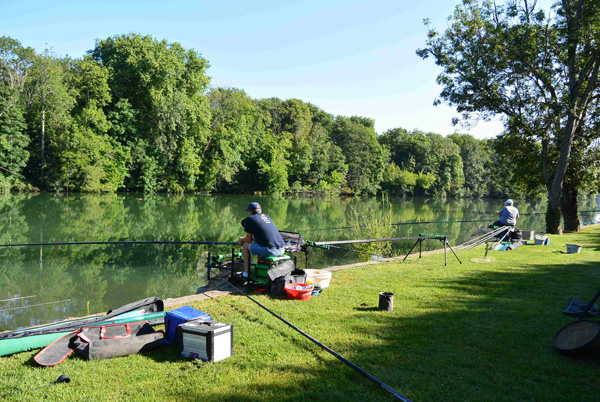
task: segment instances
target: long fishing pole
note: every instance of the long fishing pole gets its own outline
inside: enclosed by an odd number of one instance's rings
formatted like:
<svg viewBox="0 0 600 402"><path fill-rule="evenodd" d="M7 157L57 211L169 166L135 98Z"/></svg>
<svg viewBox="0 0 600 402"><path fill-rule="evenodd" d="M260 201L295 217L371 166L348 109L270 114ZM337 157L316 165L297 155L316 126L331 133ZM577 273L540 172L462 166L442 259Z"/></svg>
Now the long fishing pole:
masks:
<svg viewBox="0 0 600 402"><path fill-rule="evenodd" d="M20 309L35 307L52 304L54 304L71 301L70 300L72 299L65 299L67 300L62 300L50 302L41 303L32 305L23 306L1 309L0 312L10 311Z"/></svg>
<svg viewBox="0 0 600 402"><path fill-rule="evenodd" d="M351 248L343 247L332 245L329 246L332 248L334 248L344 250L351 251L362 254L369 255L373 257L386 258L386 257L375 253L371 253L360 250L355 249Z"/></svg>
<svg viewBox="0 0 600 402"><path fill-rule="evenodd" d="M491 238L495 237L498 234L506 230L506 227L501 227L485 233L484 234L467 241L459 246L466 248L464 249L469 249L484 243L485 242Z"/></svg>
<svg viewBox="0 0 600 402"><path fill-rule="evenodd" d="M498 243L499 246L509 234L510 233L514 230L512 229L508 229L504 235ZM486 254L484 257L484 259L490 256L491 254L494 250L493 246L489 253L486 252Z"/></svg>
<svg viewBox="0 0 600 402"><path fill-rule="evenodd" d="M486 222L492 222L496 219L465 219L463 220L448 220L426 221L411 221L392 223L392 226L410 225L429 224L452 223L463 223ZM331 228L313 229L308 229L305 231L322 231L337 230L352 229L352 226L346 226L344 227ZM536 215L542 215L546 212L538 212L536 213L523 213L519 216ZM591 210L577 211L580 213L585 213L600 212L600 208L595 210ZM359 227L365 227L364 225Z"/></svg>
<svg viewBox="0 0 600 402"><path fill-rule="evenodd" d="M122 244L128 244L132 245L137 244L181 244L204 245L237 245L237 242L200 241L89 241L87 242L58 242L36 243L22 243L4 244L0 244L0 247L9 247L32 246L40 246L83 245L99 245Z"/></svg>
<svg viewBox="0 0 600 402"><path fill-rule="evenodd" d="M358 366L343 357L311 336L272 311L251 297L242 290L220 277L218 278L237 290L253 302L268 312L275 317L283 322L332 355L370 380L381 386L384 389L398 399L407 402L411 402L410 399L402 395L386 384L381 381ZM212 271L211 268L208 269Z"/></svg>
<svg viewBox="0 0 600 402"><path fill-rule="evenodd" d="M25 299L36 297L37 297L37 295L33 295L31 296L17 297L5 299L0 300L0 302L11 301L13 301Z"/></svg>
<svg viewBox="0 0 600 402"><path fill-rule="evenodd" d="M314 242L309 243L316 246L325 245L351 244L363 243L380 242L384 242L404 240L413 240L423 238L420 236L412 237L398 237L394 238L374 239L352 240L325 241Z"/></svg>
<svg viewBox="0 0 600 402"><path fill-rule="evenodd" d="M391 226L410 225L426 224L445 223L454 223L477 222L493 222L495 219L485 219L483 220L452 220L430 221L413 221L392 223ZM324 231L335 230L352 229L352 226L346 226L344 227L331 228L313 229L308 229L305 231ZM366 225L362 225L361 227L366 227Z"/></svg>

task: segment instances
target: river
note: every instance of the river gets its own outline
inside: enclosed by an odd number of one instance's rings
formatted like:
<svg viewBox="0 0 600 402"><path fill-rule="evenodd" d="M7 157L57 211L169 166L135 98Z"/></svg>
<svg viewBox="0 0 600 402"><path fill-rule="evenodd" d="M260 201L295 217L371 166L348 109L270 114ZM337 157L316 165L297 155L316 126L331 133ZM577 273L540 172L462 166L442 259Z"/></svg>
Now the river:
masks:
<svg viewBox="0 0 600 402"><path fill-rule="evenodd" d="M243 232L240 222L247 214L244 210L250 201L258 201L280 229L301 233L306 240L317 241L357 238L363 235L344 228L351 225L352 216L382 216L387 211L392 217L396 237L417 236L421 233L448 235L452 246L465 242L478 228L496 219L503 200L428 199L420 198L389 198L390 206L380 198L275 198L240 195L67 195L42 193L0 197L0 244L27 243L128 240L235 241ZM73 246L0 247L0 331L104 311L148 296L177 297L196 293L198 287L206 283L202 257L208 250L214 253L229 253L232 248L224 246L171 245L79 245ZM515 204L523 215L518 225L522 230L543 231L545 204L541 201L516 200ZM344 249L310 251L308 268L317 268L359 261L361 255ZM396 243L393 253L400 254L410 248L412 240ZM585 199L579 207L583 210L597 210L595 199ZM448 221L467 220L471 222L448 222L421 224L403 224L418 221ZM582 213L582 223L596 218L597 212ZM433 241L422 244L427 248L440 247L440 242ZM299 266L305 266L303 253L297 253Z"/></svg>

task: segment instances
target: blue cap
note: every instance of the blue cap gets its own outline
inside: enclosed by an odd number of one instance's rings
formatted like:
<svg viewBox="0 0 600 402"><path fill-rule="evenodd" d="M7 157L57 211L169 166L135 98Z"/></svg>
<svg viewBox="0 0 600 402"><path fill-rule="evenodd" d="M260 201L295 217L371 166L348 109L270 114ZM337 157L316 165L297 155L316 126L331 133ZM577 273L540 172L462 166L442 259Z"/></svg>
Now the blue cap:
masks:
<svg viewBox="0 0 600 402"><path fill-rule="evenodd" d="M513 204L513 200L511 199L509 199L505 201L505 205L506 204L512 205Z"/></svg>
<svg viewBox="0 0 600 402"><path fill-rule="evenodd" d="M261 209L261 207L259 203L257 202L251 202L247 208L246 207L245 211L248 211L252 209Z"/></svg>

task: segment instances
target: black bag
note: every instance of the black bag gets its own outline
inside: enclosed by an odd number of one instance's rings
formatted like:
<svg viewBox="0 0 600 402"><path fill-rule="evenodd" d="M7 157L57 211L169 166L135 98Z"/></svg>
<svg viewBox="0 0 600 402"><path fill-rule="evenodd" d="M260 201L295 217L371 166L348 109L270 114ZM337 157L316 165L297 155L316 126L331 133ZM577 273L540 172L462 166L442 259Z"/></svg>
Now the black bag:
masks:
<svg viewBox="0 0 600 402"><path fill-rule="evenodd" d="M307 277L305 270L297 269L289 274L278 278L272 281L271 286L271 295L280 296L286 294L285 289L285 285L296 283L306 283Z"/></svg>
<svg viewBox="0 0 600 402"><path fill-rule="evenodd" d="M510 234L509 236L511 240L521 240L523 239L523 235L521 230L517 228L515 228Z"/></svg>
<svg viewBox="0 0 600 402"><path fill-rule="evenodd" d="M91 360L100 359L104 359L125 356L150 350L160 347L164 344L164 331L155 331L147 321L101 326L85 327L81 329L71 343L74 347L77 353Z"/></svg>

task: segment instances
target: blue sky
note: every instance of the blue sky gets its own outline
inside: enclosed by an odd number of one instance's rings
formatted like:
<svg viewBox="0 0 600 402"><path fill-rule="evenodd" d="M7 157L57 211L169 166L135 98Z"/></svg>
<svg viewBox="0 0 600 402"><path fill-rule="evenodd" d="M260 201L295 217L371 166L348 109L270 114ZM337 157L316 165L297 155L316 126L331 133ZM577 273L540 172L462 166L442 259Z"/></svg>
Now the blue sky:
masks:
<svg viewBox="0 0 600 402"><path fill-rule="evenodd" d="M441 90L434 81L440 70L431 60L421 60L415 53L416 49L424 46L426 35L423 19L428 18L442 31L458 0L389 1L379 0L236 1L148 0L80 0L74 1L0 0L0 35L10 36L39 51L50 48L58 55L79 58L94 47L95 40L119 34L133 32L181 43L184 47L196 49L211 65L208 71L212 85L241 88L254 98L278 97L282 99L297 98L314 104L334 115L358 115L375 119L377 133L381 133L391 128L419 129L446 135L456 131L472 134L480 139L496 136L503 128L498 122L481 123L471 131L453 127L450 120L458 114L447 106L434 107L432 103Z"/></svg>

